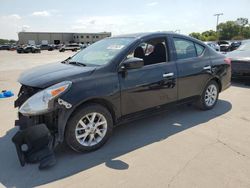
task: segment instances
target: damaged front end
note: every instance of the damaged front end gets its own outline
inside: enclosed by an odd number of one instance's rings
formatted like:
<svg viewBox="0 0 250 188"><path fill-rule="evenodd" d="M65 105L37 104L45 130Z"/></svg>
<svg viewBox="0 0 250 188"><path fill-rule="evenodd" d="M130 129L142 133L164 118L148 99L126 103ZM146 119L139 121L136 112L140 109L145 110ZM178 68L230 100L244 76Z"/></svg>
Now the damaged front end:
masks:
<svg viewBox="0 0 250 188"><path fill-rule="evenodd" d="M59 98L59 97L69 89L72 83L68 81L65 81L45 89L36 88L28 86L22 85L22 86L18 95L18 99L15 102L14 106L19 109L18 116L18 120L15 121L15 126L19 126L19 131L15 134L12 140L15 145L19 160L23 167L26 163L40 163L39 169L47 168L53 166L56 162L54 154L54 149L58 143L62 140L58 135L58 126L63 120L65 109L71 108L71 104L67 103L67 105L65 105L66 102Z"/></svg>

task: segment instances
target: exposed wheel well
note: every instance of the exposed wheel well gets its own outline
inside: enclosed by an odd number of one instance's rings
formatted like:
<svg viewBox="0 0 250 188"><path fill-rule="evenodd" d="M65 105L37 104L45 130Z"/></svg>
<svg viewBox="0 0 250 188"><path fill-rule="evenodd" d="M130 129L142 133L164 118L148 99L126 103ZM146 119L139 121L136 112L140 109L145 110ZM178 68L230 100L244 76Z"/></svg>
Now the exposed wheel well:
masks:
<svg viewBox="0 0 250 188"><path fill-rule="evenodd" d="M217 81L215 82L218 84L219 88L219 92L221 92L222 88L221 81L217 78L216 77L211 80Z"/></svg>
<svg viewBox="0 0 250 188"><path fill-rule="evenodd" d="M88 104L92 103L101 105L107 109L110 113L112 117L113 122L115 125L116 119L116 115L114 111L111 103L103 99L91 99L89 100L84 102L77 106L76 109L70 114L73 114L75 110L76 110L87 104Z"/></svg>

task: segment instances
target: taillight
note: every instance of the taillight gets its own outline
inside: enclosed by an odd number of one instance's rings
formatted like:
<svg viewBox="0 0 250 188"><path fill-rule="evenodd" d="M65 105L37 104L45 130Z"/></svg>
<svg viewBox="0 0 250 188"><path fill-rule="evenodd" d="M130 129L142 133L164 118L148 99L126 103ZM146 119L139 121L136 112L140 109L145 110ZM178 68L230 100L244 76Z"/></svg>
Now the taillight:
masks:
<svg viewBox="0 0 250 188"><path fill-rule="evenodd" d="M225 58L224 61L225 63L231 66L231 59L229 58Z"/></svg>

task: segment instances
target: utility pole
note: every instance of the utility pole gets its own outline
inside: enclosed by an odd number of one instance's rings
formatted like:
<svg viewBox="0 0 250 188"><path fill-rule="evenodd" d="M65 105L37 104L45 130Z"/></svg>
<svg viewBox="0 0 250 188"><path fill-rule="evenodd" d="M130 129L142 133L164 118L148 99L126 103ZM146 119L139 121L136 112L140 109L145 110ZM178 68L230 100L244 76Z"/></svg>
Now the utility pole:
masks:
<svg viewBox="0 0 250 188"><path fill-rule="evenodd" d="M217 37L217 41L219 41L219 34L218 27L219 21L219 17L223 15L223 13L218 13L213 15L217 17L216 29Z"/></svg>

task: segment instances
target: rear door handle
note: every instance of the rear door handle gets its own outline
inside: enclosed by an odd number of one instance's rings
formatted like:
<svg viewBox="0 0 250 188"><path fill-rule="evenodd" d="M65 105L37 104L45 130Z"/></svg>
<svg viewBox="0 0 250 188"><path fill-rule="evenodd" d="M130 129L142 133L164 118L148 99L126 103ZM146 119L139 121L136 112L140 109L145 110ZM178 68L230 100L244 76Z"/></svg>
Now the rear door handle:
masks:
<svg viewBox="0 0 250 188"><path fill-rule="evenodd" d="M202 68L205 70L211 70L211 66L206 66Z"/></svg>
<svg viewBox="0 0 250 188"><path fill-rule="evenodd" d="M162 75L164 76L162 77L167 78L175 76L174 75L174 73L166 73Z"/></svg>

